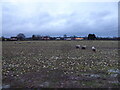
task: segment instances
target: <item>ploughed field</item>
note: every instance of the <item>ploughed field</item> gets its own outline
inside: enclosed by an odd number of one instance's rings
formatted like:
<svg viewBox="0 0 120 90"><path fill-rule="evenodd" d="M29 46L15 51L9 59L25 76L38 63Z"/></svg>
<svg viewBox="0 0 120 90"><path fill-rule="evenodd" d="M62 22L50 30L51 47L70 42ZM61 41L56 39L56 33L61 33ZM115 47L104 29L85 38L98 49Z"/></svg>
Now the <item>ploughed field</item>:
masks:
<svg viewBox="0 0 120 90"><path fill-rule="evenodd" d="M120 84L118 78L120 74L120 71L118 65L118 58L119 60L118 53L118 41L6 41L2 43L3 50L2 48L2 68L3 88L55 88L93 88L100 87L98 88L107 87L118 87ZM75 45L87 45L86 50L78 49L75 48ZM92 46L95 46L97 50L94 53L91 49Z"/></svg>

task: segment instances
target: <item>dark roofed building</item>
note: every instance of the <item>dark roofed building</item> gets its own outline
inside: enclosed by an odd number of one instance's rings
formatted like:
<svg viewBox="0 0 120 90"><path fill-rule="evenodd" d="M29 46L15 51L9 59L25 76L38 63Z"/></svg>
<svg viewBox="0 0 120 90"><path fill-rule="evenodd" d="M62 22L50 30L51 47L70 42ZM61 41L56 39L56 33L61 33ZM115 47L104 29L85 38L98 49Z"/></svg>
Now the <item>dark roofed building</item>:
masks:
<svg viewBox="0 0 120 90"><path fill-rule="evenodd" d="M15 41L19 40L18 39L17 37L11 37L10 40Z"/></svg>

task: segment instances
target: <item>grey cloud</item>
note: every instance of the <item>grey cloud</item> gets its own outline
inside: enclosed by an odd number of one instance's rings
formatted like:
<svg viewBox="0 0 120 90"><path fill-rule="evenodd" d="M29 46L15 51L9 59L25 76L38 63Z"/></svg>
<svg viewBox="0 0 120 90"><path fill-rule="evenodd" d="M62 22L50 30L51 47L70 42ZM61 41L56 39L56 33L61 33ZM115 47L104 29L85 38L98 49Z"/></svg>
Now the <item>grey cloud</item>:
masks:
<svg viewBox="0 0 120 90"><path fill-rule="evenodd" d="M67 9L61 9L62 5L59 5L60 6L58 9L57 5L51 4L43 5L45 4L39 4L43 6L38 6L38 5L35 7L35 5L33 11L26 13L28 12L21 13L22 12L23 12L20 7L23 7L21 6L12 6L8 4L8 6L5 5L3 8L3 35L9 36L17 34L23 32L21 33L25 33L28 36L35 34L45 35L58 36L65 34L72 35L85 36L90 33L94 33L100 36L116 36L117 34L117 11L115 11L111 10L114 8L116 8L113 3L113 6L108 6L112 9L106 9L106 8L105 4L101 3L102 6L103 4L103 10L97 8L97 9L95 8L97 5L93 3L94 7L91 6L87 6L87 4L89 5L89 3L85 4L82 6L82 10L78 3L73 5L71 4L67 4L68 5L67 8L65 3L64 7ZM76 4L76 7L72 7L75 6ZM110 5L112 5L111 2ZM53 7L51 6L52 5L53 5ZM88 8L91 7L90 9ZM48 5L48 7L46 6ZM84 9L83 7L84 5ZM28 16L26 15L28 14Z"/></svg>

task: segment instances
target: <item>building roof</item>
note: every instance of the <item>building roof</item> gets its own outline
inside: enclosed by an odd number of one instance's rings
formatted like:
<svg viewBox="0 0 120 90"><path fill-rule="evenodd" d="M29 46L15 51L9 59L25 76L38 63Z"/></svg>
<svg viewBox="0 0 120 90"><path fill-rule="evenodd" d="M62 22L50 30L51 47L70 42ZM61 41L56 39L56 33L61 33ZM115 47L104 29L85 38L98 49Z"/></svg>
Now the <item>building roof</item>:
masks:
<svg viewBox="0 0 120 90"><path fill-rule="evenodd" d="M74 38L77 39L85 39L83 38Z"/></svg>

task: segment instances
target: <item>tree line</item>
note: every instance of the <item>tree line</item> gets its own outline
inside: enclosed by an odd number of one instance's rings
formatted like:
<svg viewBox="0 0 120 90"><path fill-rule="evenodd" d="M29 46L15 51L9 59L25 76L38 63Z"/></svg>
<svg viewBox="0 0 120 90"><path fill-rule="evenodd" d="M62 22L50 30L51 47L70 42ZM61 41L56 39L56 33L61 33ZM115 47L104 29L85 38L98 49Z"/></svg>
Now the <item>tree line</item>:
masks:
<svg viewBox="0 0 120 90"><path fill-rule="evenodd" d="M70 38L70 40L75 40L77 38L83 38L83 40L120 40L120 37L111 37L113 38L109 37L98 37L94 34L88 34L88 36L86 37L81 37L73 35L74 36L68 36L65 34L64 33L63 37L55 37L47 36L33 35L31 37L27 38L23 33L19 33L18 35L14 37L6 38L3 36L1 38L2 41L16 41L20 40L18 41L31 40L66 40L66 38Z"/></svg>

